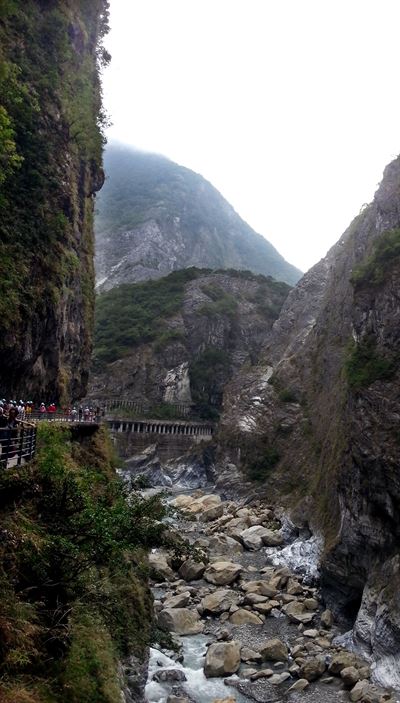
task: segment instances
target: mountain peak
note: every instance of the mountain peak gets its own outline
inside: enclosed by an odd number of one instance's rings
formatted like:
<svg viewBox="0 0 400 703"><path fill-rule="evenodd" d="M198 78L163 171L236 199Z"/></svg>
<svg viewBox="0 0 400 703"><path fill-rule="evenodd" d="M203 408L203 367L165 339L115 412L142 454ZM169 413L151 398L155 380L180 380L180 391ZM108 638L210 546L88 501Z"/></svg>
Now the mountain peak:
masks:
<svg viewBox="0 0 400 703"><path fill-rule="evenodd" d="M266 239L252 229L214 187L200 175L160 155L144 152L128 147L112 144L107 147L105 155L106 182L97 199L96 218L96 231L97 249L96 258L97 286L104 291L122 283L135 282L158 278L176 270L194 266L202 268L249 270L293 284L300 278L301 272L286 261Z"/></svg>

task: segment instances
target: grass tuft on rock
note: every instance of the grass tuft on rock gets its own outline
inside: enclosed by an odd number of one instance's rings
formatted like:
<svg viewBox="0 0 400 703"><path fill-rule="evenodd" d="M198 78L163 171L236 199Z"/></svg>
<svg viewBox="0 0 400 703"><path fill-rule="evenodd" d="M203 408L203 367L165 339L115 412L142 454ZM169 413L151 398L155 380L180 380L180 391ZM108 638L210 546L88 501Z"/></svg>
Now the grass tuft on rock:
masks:
<svg viewBox="0 0 400 703"><path fill-rule="evenodd" d="M400 228L384 231L374 242L372 253L365 262L355 268L350 279L356 291L365 288L378 287L384 283L388 274L396 263L400 262Z"/></svg>
<svg viewBox="0 0 400 703"><path fill-rule="evenodd" d="M392 379L396 371L398 364L393 357L385 357L377 349L376 339L371 335L356 343L352 342L349 347L345 364L345 372L349 385L352 390L359 390L367 387L377 380L386 381Z"/></svg>

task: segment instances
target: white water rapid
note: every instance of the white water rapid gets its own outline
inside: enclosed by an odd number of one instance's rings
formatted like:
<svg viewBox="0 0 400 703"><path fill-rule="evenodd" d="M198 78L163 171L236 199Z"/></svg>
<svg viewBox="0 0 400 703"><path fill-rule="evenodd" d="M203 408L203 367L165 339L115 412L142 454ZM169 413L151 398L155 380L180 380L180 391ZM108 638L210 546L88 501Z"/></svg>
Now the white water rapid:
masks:
<svg viewBox="0 0 400 703"><path fill-rule="evenodd" d="M182 671L187 679L179 685L187 695L198 703L210 703L218 698L234 697L238 703L248 703L248 698L242 696L234 689L224 684L222 677L207 679L204 674L203 667L206 650L206 643L210 639L203 635L180 637L182 643L183 663L178 663L155 648L151 648L149 665L148 680L145 690L146 702L151 703L165 703L171 691L171 683L158 683L152 680L155 673L171 669Z"/></svg>

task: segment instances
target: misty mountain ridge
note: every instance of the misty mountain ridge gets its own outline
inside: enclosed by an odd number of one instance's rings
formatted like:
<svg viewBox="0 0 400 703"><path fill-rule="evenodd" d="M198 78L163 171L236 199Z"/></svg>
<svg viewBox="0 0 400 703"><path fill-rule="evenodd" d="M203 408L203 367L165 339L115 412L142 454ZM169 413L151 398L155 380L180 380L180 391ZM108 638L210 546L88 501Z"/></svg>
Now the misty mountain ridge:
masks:
<svg viewBox="0 0 400 703"><path fill-rule="evenodd" d="M269 275L290 284L296 283L302 275L299 270L287 262L265 238L253 230L213 186L200 175L160 155L143 152L122 145L108 144L105 154L106 183L97 199L95 226L96 236L96 268L98 289L107 290L123 283L135 282L158 278L176 270L189 267L248 270L257 274Z"/></svg>

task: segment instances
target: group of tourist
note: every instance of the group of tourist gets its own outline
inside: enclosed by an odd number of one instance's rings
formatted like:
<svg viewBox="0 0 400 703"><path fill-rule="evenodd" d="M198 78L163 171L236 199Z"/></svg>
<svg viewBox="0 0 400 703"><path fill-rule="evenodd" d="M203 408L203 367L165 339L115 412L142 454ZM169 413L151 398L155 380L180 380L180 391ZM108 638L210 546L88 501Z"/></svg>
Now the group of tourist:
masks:
<svg viewBox="0 0 400 703"><path fill-rule="evenodd" d="M0 402L0 415L3 419L14 418L16 422L33 420L34 419L55 419L61 415L65 416L72 422L76 421L81 422L98 422L105 413L104 408L99 406L95 407L87 405L68 405L59 410L53 401L47 405L43 402L36 404L32 401L14 400L1 399Z"/></svg>
<svg viewBox="0 0 400 703"><path fill-rule="evenodd" d="M34 405L32 401L28 401L24 402L23 400L15 401L17 400L7 400L3 398L0 402L0 415L8 417L10 412L13 416L18 417L19 420L23 420L28 419L34 410Z"/></svg>
<svg viewBox="0 0 400 703"><path fill-rule="evenodd" d="M17 440L19 432L19 428L21 421L19 417L21 405L19 405L13 401L8 402L3 399L0 403L0 465L3 469L7 464L7 459L11 458L15 455L17 448Z"/></svg>
<svg viewBox="0 0 400 703"><path fill-rule="evenodd" d="M13 400L7 400L3 398L0 402L0 467L4 468L9 460L17 454L20 438L24 436L20 431L24 428L33 427L32 421L39 420L61 420L73 422L98 422L105 413L105 408L99 406L95 408L89 405L67 406L59 411L54 402L47 405L43 402L36 405L33 401Z"/></svg>

